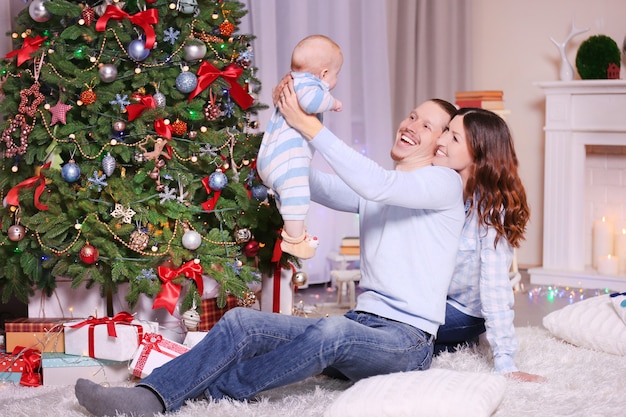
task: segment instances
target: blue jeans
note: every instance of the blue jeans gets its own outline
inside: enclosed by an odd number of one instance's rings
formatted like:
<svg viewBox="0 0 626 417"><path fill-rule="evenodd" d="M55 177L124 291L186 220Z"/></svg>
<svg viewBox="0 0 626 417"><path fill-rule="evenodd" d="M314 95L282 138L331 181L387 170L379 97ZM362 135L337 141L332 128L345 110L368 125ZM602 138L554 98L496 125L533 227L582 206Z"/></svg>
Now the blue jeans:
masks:
<svg viewBox="0 0 626 417"><path fill-rule="evenodd" d="M296 382L321 373L330 367L353 381L375 375L403 371L429 369L432 359L433 337L412 326L366 313L351 311L343 315L317 319L262 312L247 308L236 308L228 311L200 342L189 351L156 369L137 385L153 390L165 405L165 411L172 411L181 407L187 399L193 399L203 396L213 399L228 397L238 400L250 399L262 391Z"/></svg>
<svg viewBox="0 0 626 417"><path fill-rule="evenodd" d="M445 324L439 327L435 343L434 352L435 355L443 351L455 351L459 347L465 345L474 345L478 343L479 335L486 331L484 323L484 319L468 315L460 311L447 302L446 309Z"/></svg>

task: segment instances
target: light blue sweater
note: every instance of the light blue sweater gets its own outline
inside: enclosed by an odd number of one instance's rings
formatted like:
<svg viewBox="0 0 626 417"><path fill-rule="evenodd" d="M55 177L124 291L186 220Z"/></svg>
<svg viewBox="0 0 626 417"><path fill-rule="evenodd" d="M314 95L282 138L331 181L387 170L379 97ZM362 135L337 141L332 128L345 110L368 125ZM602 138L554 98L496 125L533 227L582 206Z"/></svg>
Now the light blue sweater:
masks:
<svg viewBox="0 0 626 417"><path fill-rule="evenodd" d="M311 170L311 199L332 209L359 214L361 246L361 294L358 298L356 310L365 311L412 325L435 336L445 317L446 297L455 263L455 258L464 221L464 210L461 178L455 171L448 168L430 166L407 172L385 169L346 145L324 127L321 132L310 142L319 153L334 169L337 175Z"/></svg>

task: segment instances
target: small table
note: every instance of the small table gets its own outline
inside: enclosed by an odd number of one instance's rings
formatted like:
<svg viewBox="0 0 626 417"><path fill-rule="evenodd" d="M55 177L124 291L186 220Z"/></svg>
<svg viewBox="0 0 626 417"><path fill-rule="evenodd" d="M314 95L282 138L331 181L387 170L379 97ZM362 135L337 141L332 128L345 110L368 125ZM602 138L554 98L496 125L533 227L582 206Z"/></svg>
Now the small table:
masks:
<svg viewBox="0 0 626 417"><path fill-rule="evenodd" d="M337 287L337 304L342 304L344 290L348 297L350 308L354 308L356 304L356 293L355 282L361 279L359 267L360 255L345 255L335 252L331 252L327 257L329 272L331 279L331 285Z"/></svg>

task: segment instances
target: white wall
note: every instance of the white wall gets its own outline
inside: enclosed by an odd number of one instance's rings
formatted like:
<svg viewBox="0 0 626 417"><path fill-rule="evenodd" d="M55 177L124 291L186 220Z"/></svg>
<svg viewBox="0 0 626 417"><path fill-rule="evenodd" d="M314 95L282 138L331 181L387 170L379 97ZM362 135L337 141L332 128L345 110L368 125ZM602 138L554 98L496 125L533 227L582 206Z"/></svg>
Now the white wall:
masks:
<svg viewBox="0 0 626 417"><path fill-rule="evenodd" d="M556 46L550 40L550 36L560 43L569 35L573 18L576 28L589 28L589 31L575 37L570 43L567 50L570 63L575 67L576 52L581 43L590 36L600 34L612 37L621 49L626 33L626 0L472 0L474 9L473 34L474 38L473 89L492 89L503 90L506 104L511 111L507 118L514 137L520 165L520 172L526 188L532 212L526 240L518 252L518 261L521 266L540 265L542 257L544 141L543 131L544 119L544 96L541 90L532 84L536 82L559 80L560 56ZM622 59L622 78L626 78L626 61Z"/></svg>

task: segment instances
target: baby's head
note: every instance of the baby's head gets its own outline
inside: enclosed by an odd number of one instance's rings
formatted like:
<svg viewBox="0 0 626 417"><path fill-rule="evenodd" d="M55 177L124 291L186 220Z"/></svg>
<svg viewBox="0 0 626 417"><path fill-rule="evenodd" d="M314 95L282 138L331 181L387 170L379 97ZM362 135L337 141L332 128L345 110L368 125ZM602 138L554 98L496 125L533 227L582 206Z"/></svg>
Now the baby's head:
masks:
<svg viewBox="0 0 626 417"><path fill-rule="evenodd" d="M291 70L298 72L309 72L329 84L330 89L333 89L337 83L338 75L343 63L343 57L341 49L336 43L329 38L323 35L311 35L300 41L296 46L292 54L291 65Z"/></svg>

